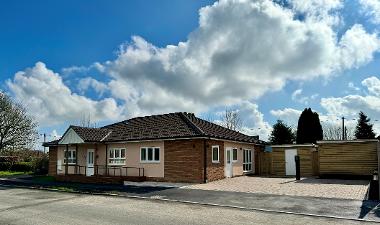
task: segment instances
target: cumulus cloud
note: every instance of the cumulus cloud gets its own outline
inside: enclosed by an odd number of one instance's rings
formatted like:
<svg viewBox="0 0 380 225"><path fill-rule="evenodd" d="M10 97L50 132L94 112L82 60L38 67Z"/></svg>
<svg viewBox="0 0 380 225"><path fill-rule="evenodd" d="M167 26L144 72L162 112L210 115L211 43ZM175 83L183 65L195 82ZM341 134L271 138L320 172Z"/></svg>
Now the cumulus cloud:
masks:
<svg viewBox="0 0 380 225"><path fill-rule="evenodd" d="M315 99L320 95L318 94L314 94L310 96L302 96L303 89L298 89L294 91L291 96L292 100L296 102L301 103L306 105L309 104L310 101Z"/></svg>
<svg viewBox="0 0 380 225"><path fill-rule="evenodd" d="M298 122L299 117L302 112L303 111L291 108L285 108L283 109L275 110L271 110L270 113L272 115L278 119L278 120L282 120L286 123L294 127L296 127Z"/></svg>
<svg viewBox="0 0 380 225"><path fill-rule="evenodd" d="M380 97L380 81L377 77L373 76L368 78L367 78L362 81L362 85L366 87L368 90L370 94Z"/></svg>
<svg viewBox="0 0 380 225"><path fill-rule="evenodd" d="M343 0L306 0L308 1L302 0L290 0L290 2L293 6L293 9L300 13L306 14L306 20L322 21L331 25L336 25L340 23L341 19L339 14L337 10L343 7Z"/></svg>
<svg viewBox="0 0 380 225"><path fill-rule="evenodd" d="M360 3L362 7L362 12L366 15L370 17L370 21L375 24L380 24L380 1L378 0L359 0Z"/></svg>
<svg viewBox="0 0 380 225"><path fill-rule="evenodd" d="M344 116L350 119L357 118L359 111L363 111L365 113L371 118L378 121L371 121L375 124L374 128L379 135L380 131L380 125L379 121L380 109L380 82L379 78L375 77L370 77L363 80L362 84L368 91L368 95L349 95L341 97L337 97L321 98L321 106L327 111L328 115Z"/></svg>
<svg viewBox="0 0 380 225"><path fill-rule="evenodd" d="M96 93L98 93L101 97L108 88L107 84L106 84L95 79L91 77L86 77L81 79L80 79L77 85L77 88L82 94L90 88L94 89Z"/></svg>
<svg viewBox="0 0 380 225"><path fill-rule="evenodd" d="M190 34L187 41L160 48L137 36L132 37L132 42L122 46L116 59L103 64L103 71L119 82L138 89L129 92L138 92L138 98L134 100L134 108L138 108L141 112L160 111L175 108L193 109L197 113L213 106L237 104L245 100L257 99L266 93L282 89L288 80L308 80L320 77L329 77L334 72L360 66L372 60L374 52L378 51L380 44L376 34L368 34L361 25L356 24L350 28L339 39L332 23L326 21L326 16L332 14L332 11L342 6L340 1L313 1L312 5L293 0L294 9L290 10L270 1L234 1L222 0L200 10L199 27ZM296 12L306 13L305 21L295 19ZM125 98L115 94L115 98Z"/></svg>
<svg viewBox="0 0 380 225"><path fill-rule="evenodd" d="M121 46L116 58L103 63L94 63L89 68L94 68L107 76L109 82L103 83L91 78L81 79L83 92L89 88L93 88L101 94L107 89L112 97L96 101L72 92L69 87L64 84L60 75L50 70L42 63L37 63L34 68L27 69L16 74L14 80L7 83L14 96L26 102L40 120L50 123L57 123L78 118L79 114L91 112L91 117L97 120L118 118L122 115L134 116L179 111L205 112L214 107L240 105L246 107L256 115L254 121L260 121L260 113L256 106L246 102L254 101L267 93L281 90L288 81L302 81L320 78L328 78L344 70L358 67L372 60L373 54L379 50L380 43L376 34L368 33L363 26L356 24L344 31L336 29L340 19L338 11L342 6L342 2L337 0L311 1L292 0L289 8L268 0L221 0L199 10L199 26L188 37L186 41L163 47L158 47L141 37L137 36L132 37L131 42ZM79 66L64 69L62 73L69 74L89 71ZM304 15L304 20L296 17L300 14ZM120 106L115 103L122 102Z"/></svg>
<svg viewBox="0 0 380 225"><path fill-rule="evenodd" d="M13 80L7 80L6 83L12 94L15 99L25 104L30 111L40 123L46 126L60 124L67 122L77 121L85 115L90 115L94 122L102 120L112 120L117 119L120 115L121 110L114 99L109 98L105 98L99 101L92 100L84 96L74 93L64 84L60 75L47 68L44 63L38 61L35 66L16 73Z"/></svg>
<svg viewBox="0 0 380 225"><path fill-rule="evenodd" d="M269 123L265 121L263 113L259 110L259 106L256 104L248 101L244 101L239 105L238 110L240 115L243 119L243 126L241 130L241 132L242 132L249 135L259 135L260 139L263 140L268 140L268 138L272 129L272 128Z"/></svg>

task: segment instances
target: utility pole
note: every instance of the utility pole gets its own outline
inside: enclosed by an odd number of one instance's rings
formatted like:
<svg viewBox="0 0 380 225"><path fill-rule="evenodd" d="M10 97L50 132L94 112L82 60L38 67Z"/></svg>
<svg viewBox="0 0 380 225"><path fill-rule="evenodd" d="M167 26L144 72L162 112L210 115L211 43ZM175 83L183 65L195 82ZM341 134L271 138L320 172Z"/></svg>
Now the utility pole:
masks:
<svg viewBox="0 0 380 225"><path fill-rule="evenodd" d="M43 134L44 142L45 144L46 141L46 133ZM44 155L46 152L46 147L44 145Z"/></svg>
<svg viewBox="0 0 380 225"><path fill-rule="evenodd" d="M342 140L345 140L346 136L345 138L345 127L344 123L345 117L342 117Z"/></svg>

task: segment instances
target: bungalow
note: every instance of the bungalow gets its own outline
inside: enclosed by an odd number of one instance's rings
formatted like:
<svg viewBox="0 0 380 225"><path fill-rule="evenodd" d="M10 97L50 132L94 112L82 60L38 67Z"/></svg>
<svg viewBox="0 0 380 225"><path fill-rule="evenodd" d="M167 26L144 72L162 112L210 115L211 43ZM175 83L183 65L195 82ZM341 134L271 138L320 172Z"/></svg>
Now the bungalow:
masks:
<svg viewBox="0 0 380 225"><path fill-rule="evenodd" d="M202 183L230 177L253 173L258 170L257 159L258 153L264 149L264 142L259 140L258 136L250 136L223 127L199 118L191 113L180 112L134 118L98 128L91 128L75 126L70 126L60 140L44 143L44 146L49 147L49 174L60 180L86 182L121 182L125 180L141 180Z"/></svg>

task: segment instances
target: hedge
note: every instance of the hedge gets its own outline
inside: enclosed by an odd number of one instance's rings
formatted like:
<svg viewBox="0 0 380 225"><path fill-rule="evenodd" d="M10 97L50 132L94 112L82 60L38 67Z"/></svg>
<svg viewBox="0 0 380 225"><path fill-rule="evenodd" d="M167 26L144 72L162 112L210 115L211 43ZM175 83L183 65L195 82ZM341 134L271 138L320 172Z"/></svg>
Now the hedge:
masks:
<svg viewBox="0 0 380 225"><path fill-rule="evenodd" d="M17 162L12 165L12 163L8 162L1 162L0 165L0 170L3 171L8 171L21 172L25 172L34 171L35 167L35 164L32 162Z"/></svg>

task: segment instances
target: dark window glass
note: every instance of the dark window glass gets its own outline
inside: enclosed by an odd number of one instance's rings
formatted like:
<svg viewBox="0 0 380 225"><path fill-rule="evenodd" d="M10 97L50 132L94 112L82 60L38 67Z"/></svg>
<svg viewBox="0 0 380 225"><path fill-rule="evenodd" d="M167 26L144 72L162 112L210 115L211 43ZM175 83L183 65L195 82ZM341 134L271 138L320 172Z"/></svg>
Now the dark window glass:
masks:
<svg viewBox="0 0 380 225"><path fill-rule="evenodd" d="M218 147L213 147L213 159L211 160L215 161L219 161L219 151Z"/></svg>
<svg viewBox="0 0 380 225"><path fill-rule="evenodd" d="M141 161L145 161L146 159L146 150L147 149L143 148L141 150Z"/></svg>
<svg viewBox="0 0 380 225"><path fill-rule="evenodd" d="M153 159L153 148L148 148L148 161L152 161Z"/></svg>
<svg viewBox="0 0 380 225"><path fill-rule="evenodd" d="M155 161L159 161L160 159L159 160L160 149L159 148L155 148L154 159Z"/></svg>
<svg viewBox="0 0 380 225"><path fill-rule="evenodd" d="M233 160L236 161L237 161L237 149L233 149Z"/></svg>

